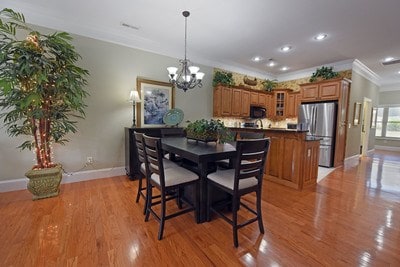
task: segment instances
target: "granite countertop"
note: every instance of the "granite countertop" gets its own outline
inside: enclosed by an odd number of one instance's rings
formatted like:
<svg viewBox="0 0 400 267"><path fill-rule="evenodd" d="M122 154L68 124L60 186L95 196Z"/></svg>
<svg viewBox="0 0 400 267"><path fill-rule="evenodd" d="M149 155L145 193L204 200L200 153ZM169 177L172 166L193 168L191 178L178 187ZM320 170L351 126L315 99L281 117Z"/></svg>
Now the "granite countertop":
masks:
<svg viewBox="0 0 400 267"><path fill-rule="evenodd" d="M324 139L320 137L318 137L310 136L306 136L306 139L304 140L309 141L319 141Z"/></svg>
<svg viewBox="0 0 400 267"><path fill-rule="evenodd" d="M248 127L227 127L232 130L242 129L246 129L256 131L274 131L291 132L300 132L298 133L305 132L309 132L306 130L288 129L286 128L276 128L272 127L270 128L266 128Z"/></svg>

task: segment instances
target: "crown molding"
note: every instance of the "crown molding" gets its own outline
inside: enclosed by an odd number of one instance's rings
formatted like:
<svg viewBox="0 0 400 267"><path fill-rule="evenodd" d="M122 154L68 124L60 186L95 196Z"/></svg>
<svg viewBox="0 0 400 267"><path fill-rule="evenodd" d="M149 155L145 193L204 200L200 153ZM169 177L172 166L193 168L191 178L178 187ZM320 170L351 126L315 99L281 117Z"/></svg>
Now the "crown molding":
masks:
<svg viewBox="0 0 400 267"><path fill-rule="evenodd" d="M352 70L377 85L380 86L380 76L378 75L357 59L356 58L353 62Z"/></svg>

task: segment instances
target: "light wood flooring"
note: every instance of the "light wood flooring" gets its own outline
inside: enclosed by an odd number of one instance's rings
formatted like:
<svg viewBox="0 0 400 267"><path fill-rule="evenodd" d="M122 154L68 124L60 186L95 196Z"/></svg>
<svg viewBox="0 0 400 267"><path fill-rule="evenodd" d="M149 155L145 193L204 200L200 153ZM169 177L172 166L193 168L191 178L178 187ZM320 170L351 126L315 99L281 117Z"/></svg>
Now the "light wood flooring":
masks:
<svg viewBox="0 0 400 267"><path fill-rule="evenodd" d="M0 266L286 266L400 266L400 153L376 151L373 155L334 170L316 186L301 192L269 182L264 183L262 201L265 235L260 235L256 223L239 230L239 248L233 248L231 227L220 218L214 218L211 222L196 224L192 213L166 221L163 241L157 241L158 223L151 217L146 224L142 213L143 199L136 205L135 200L137 181L131 181L125 176L62 185L60 197L32 202L30 193L25 190L0 194ZM247 201L254 202L254 197L248 197ZM168 207L175 208L175 202Z"/></svg>

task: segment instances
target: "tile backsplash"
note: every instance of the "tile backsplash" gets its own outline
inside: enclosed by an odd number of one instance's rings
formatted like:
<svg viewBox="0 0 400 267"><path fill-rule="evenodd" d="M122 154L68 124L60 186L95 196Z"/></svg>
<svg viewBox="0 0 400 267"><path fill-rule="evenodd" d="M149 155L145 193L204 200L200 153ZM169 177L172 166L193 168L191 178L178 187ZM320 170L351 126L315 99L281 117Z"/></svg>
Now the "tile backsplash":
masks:
<svg viewBox="0 0 400 267"><path fill-rule="evenodd" d="M291 119L287 119L280 121L273 121L266 119L262 119L263 127L263 128L267 128L271 127L276 128L285 128L287 127L287 123L297 123L297 119L295 118L289 118ZM240 127L242 122L256 122L256 119L246 119L236 118L216 117L213 119L219 119L224 122L224 125L228 127Z"/></svg>

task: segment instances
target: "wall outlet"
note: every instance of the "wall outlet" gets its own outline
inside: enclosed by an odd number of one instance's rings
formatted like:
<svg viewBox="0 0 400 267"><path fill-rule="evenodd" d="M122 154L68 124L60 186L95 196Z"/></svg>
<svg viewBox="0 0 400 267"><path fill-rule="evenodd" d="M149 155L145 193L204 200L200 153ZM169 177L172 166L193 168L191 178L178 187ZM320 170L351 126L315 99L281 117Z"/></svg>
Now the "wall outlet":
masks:
<svg viewBox="0 0 400 267"><path fill-rule="evenodd" d="M93 164L93 160L94 162L93 157L89 156L88 156L86 162L88 164Z"/></svg>

